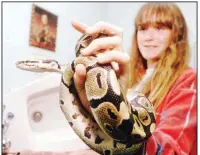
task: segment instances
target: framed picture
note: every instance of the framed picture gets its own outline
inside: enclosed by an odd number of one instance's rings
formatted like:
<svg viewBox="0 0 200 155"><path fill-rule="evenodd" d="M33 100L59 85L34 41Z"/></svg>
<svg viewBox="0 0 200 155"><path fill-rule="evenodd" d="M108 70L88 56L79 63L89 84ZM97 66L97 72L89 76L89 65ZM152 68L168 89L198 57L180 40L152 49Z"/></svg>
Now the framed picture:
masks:
<svg viewBox="0 0 200 155"><path fill-rule="evenodd" d="M53 52L55 52L56 44L57 23L58 17L55 15L39 7L34 4L33 3L32 10L31 23L30 34L29 45L49 50Z"/></svg>

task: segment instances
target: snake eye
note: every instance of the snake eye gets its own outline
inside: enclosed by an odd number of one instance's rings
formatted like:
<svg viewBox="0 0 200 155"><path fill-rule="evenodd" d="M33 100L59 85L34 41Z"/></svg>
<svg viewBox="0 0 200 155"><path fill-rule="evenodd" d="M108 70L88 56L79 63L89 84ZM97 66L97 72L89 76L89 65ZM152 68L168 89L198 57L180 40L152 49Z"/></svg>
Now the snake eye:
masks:
<svg viewBox="0 0 200 155"><path fill-rule="evenodd" d="M51 63L51 66L54 67L57 65L55 63Z"/></svg>

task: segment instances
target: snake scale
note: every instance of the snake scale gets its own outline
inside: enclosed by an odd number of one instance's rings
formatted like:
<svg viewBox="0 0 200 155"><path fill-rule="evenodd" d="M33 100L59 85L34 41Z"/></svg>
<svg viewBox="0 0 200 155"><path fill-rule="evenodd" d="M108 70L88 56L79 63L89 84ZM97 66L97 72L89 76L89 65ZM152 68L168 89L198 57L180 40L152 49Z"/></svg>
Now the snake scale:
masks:
<svg viewBox="0 0 200 155"><path fill-rule="evenodd" d="M24 61L19 61L15 64L18 68L33 71L56 71L62 73L62 76L60 86L60 105L61 109L73 130L82 140L86 144L92 149L100 154L109 155L127 155L138 154L138 150L144 147L145 142L152 134L155 128L155 115L153 106L149 100L143 94L136 92L131 101L128 102L122 91L116 75L110 64L98 64L96 56L89 56L85 57L80 54L80 51L88 46L96 38L104 37L106 35L100 34L95 38L86 34L84 34L78 41L75 48L76 53L76 57L72 63L64 67L63 71L61 66L57 61L53 60L31 61L30 60ZM75 66L78 64L83 64L86 68L86 72L87 72L85 85L86 95L89 102L91 113L86 110L82 105L75 87L73 76L75 71Z"/></svg>

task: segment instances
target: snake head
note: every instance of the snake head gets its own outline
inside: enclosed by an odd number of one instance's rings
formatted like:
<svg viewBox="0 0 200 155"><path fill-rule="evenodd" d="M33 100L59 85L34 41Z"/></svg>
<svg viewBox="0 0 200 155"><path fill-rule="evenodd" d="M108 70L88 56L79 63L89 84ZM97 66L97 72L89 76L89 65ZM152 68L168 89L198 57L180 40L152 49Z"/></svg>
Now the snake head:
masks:
<svg viewBox="0 0 200 155"><path fill-rule="evenodd" d="M61 66L56 60L50 59L46 59L44 60L34 60L18 61L16 63L16 67L23 70L35 72L61 72Z"/></svg>

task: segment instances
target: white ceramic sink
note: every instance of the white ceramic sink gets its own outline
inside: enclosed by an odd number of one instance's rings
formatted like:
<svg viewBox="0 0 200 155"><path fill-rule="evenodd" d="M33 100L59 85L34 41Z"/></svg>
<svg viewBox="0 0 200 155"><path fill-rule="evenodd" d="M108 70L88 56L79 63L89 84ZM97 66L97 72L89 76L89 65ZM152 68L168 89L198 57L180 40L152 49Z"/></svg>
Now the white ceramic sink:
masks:
<svg viewBox="0 0 200 155"><path fill-rule="evenodd" d="M79 138L74 132L68 123L65 117L60 108L59 101L59 87L60 83L61 75L56 73L51 74L51 75L33 82L25 86L24 87L6 95L3 100L6 105L5 113L9 111L13 112L15 116L13 120L10 124L9 128L7 132L4 136L11 139L11 146L10 151L20 151L28 149L39 151L70 151L79 148L88 148Z"/></svg>
<svg viewBox="0 0 200 155"><path fill-rule="evenodd" d="M56 87L51 89L40 92L34 94L29 97L27 102L28 106L27 107L29 124L30 124L32 131L37 132L49 132L58 129L63 128L67 129L69 127L68 124L68 123L63 114L60 108L59 103L59 87Z"/></svg>

